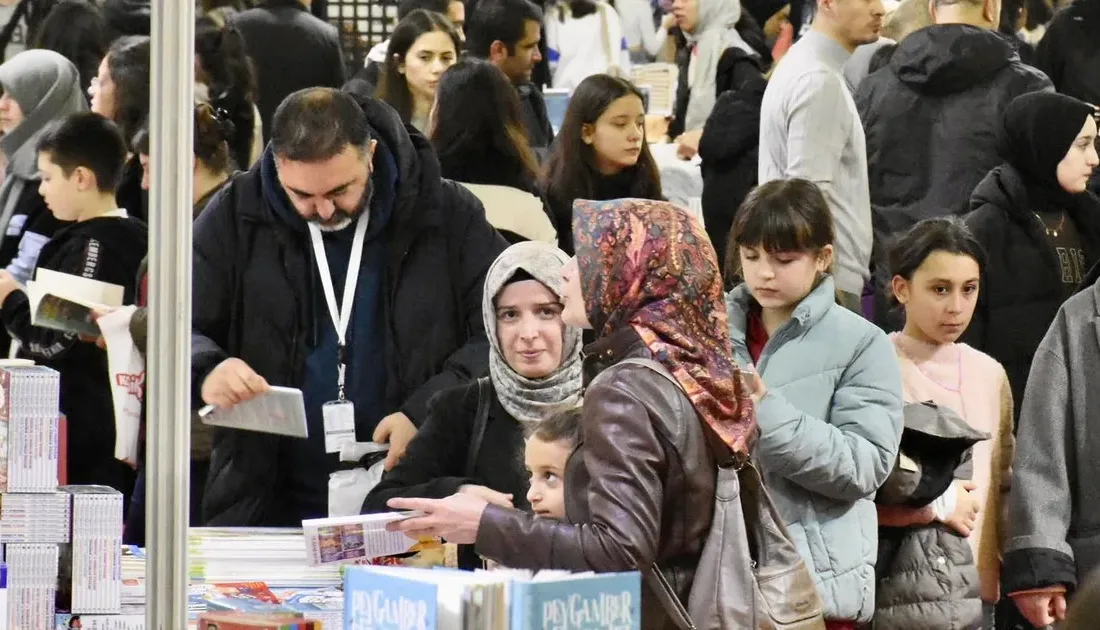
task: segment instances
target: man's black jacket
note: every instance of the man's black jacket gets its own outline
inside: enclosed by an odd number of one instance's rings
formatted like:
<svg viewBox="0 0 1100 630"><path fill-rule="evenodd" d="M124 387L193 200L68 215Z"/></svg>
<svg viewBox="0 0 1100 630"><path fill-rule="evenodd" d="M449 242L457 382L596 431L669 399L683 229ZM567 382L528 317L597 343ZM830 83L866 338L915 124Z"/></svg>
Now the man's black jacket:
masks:
<svg viewBox="0 0 1100 630"><path fill-rule="evenodd" d="M386 413L403 411L418 425L425 420L427 401L440 390L461 384L486 372L489 351L480 309L486 269L507 244L486 221L481 202L459 185L440 179L438 164L429 144L418 134L409 134L391 108L371 99L359 98L375 137L388 148L399 168L395 207L386 227L387 248L383 307L386 330ZM314 307L317 278L308 238L276 216L262 193L259 164L220 191L195 224L192 371L195 406L200 405L201 384L212 369L229 356L240 358L273 385L301 387L306 359L315 342L315 323L330 316ZM222 526L294 526L280 505L281 461L288 438L253 432L223 430L215 438L203 511L206 524Z"/></svg>

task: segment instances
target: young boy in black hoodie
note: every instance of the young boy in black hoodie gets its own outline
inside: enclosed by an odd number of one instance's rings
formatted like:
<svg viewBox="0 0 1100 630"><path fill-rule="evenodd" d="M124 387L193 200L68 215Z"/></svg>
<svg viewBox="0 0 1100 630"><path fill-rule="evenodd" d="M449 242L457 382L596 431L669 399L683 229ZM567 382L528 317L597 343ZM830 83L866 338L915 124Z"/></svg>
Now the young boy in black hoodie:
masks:
<svg viewBox="0 0 1100 630"><path fill-rule="evenodd" d="M41 182L39 190L52 214L60 220L75 222L57 231L41 251L36 267L79 276L125 287L124 303L133 303L138 268L147 250L147 226L117 207L114 192L121 176L126 158L125 141L116 125L96 113L81 113L70 116L47 129L37 142L38 160ZM111 486L129 496L136 475L129 465L114 459L115 435L114 411L106 353L94 344L81 342L76 335L32 325L28 297L9 274L0 271L0 320L13 338L21 343L20 355L60 371L60 406L68 421L68 478L70 484L99 484Z"/></svg>

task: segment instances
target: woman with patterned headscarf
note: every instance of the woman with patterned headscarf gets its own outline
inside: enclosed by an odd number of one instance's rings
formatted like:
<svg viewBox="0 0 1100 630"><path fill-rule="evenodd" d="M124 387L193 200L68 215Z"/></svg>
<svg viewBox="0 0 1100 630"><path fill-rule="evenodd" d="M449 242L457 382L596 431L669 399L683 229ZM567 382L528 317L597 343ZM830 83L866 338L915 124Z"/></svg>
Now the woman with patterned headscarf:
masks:
<svg viewBox="0 0 1100 630"><path fill-rule="evenodd" d="M717 463L747 453L755 429L751 404L732 358L717 259L704 231L695 219L669 202L626 199L607 202L576 201L573 233L577 254L563 272L563 322L593 329L599 339L584 350L585 390L579 447L569 460L564 474L567 522L545 519L457 495L441 501L399 500L390 502L392 508L422 510L427 516L409 519L394 527L413 535L438 535L455 542L475 542L479 554L510 567L605 572L636 570L646 572L658 564L681 598L685 599L712 521ZM644 590L642 598L642 628L666 627L671 622L654 593Z"/></svg>

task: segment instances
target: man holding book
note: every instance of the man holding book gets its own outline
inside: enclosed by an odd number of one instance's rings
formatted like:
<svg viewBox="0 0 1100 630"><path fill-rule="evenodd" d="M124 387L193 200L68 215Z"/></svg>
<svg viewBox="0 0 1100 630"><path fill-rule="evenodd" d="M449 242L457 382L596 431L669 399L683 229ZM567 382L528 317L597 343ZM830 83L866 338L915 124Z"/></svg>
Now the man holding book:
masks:
<svg viewBox="0 0 1100 630"><path fill-rule="evenodd" d="M312 88L290 95L274 114L271 143L258 163L215 196L195 225L193 345L192 361L195 404L227 408L265 393L271 384L302 389L310 437L302 439L248 431L221 429L216 436L204 506L204 521L217 526L290 526L306 518L327 516L327 476L337 468L340 446L350 440L390 442L387 467L393 467L423 420L430 396L486 372L489 347L482 323L481 294L486 269L507 244L486 221L480 202L463 188L440 178L438 163L427 140L408 133L395 113L383 104L328 88Z"/></svg>

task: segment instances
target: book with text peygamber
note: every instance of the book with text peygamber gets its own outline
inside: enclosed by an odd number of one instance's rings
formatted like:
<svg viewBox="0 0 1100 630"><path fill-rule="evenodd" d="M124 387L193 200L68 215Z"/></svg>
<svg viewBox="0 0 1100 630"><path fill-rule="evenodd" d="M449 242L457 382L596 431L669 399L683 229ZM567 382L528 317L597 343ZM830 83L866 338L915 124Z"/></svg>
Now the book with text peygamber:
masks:
<svg viewBox="0 0 1100 630"><path fill-rule="evenodd" d="M511 630L639 630L641 618L641 581L639 572L598 574L592 573L574 574L555 572L538 572L533 577L513 580L510 593Z"/></svg>
<svg viewBox="0 0 1100 630"><path fill-rule="evenodd" d="M35 279L28 282L25 289L29 302L32 325L64 332L99 337L100 330L93 316L93 311L122 306L124 294L124 287L74 275L62 273L46 269L37 269Z"/></svg>
<svg viewBox="0 0 1100 630"><path fill-rule="evenodd" d="M491 574L460 571L368 566L353 566L345 570L345 603L344 626L345 630L508 630L507 593L507 580Z"/></svg>
<svg viewBox="0 0 1100 630"><path fill-rule="evenodd" d="M249 400L225 409L221 409L210 406L203 408L199 413L200 418L207 425L281 435L300 438L308 438L308 427L302 391L294 388L271 386L268 391Z"/></svg>

